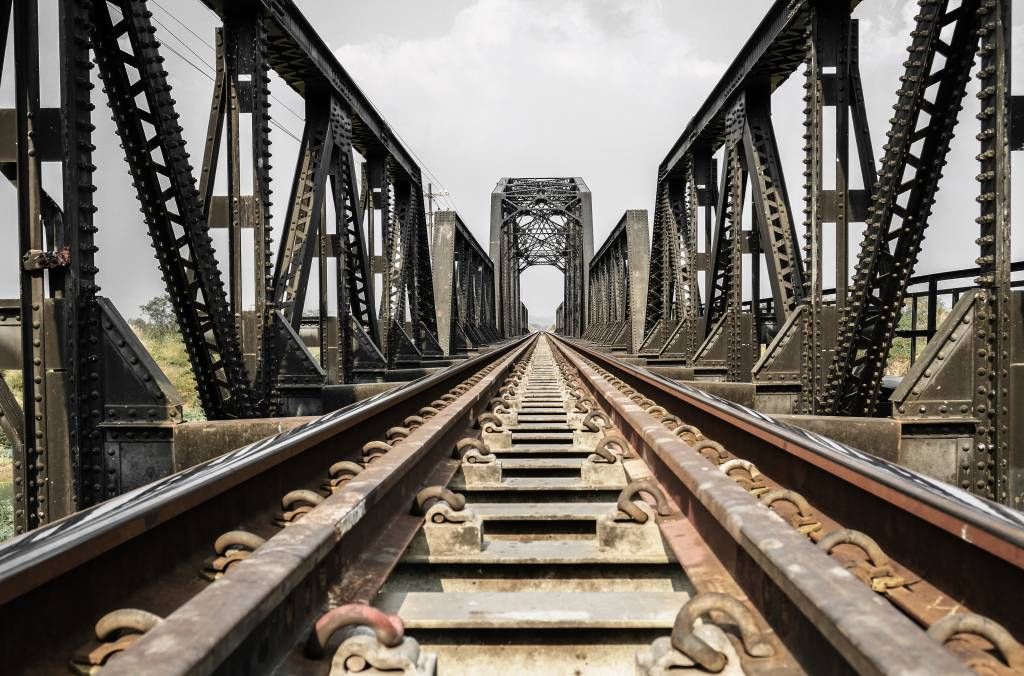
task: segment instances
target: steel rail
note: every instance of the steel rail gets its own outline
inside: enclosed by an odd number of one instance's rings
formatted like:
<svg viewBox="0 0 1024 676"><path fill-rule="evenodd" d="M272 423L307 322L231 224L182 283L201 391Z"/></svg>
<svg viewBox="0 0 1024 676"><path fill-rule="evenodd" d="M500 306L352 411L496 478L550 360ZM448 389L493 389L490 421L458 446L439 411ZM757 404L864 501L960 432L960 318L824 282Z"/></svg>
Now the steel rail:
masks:
<svg viewBox="0 0 1024 676"><path fill-rule="evenodd" d="M367 468L300 521L283 530L234 568L231 575L205 588L139 640L133 648L103 670L110 676L139 674L164 675L212 673L217 670L263 673L287 654L308 632L308 627L330 591L335 601L346 585L328 586L328 578L355 560L348 535L361 526L371 525L369 535L379 536L390 521L403 512L407 514L413 498L439 463L451 459L450 452L459 436L473 422L473 412L495 392L515 358L526 348L522 340L510 354L503 351L497 367L456 401L416 429L381 460ZM390 559L387 566L393 565L404 547L399 547ZM364 546L375 541L364 532L360 540Z"/></svg>
<svg viewBox="0 0 1024 676"><path fill-rule="evenodd" d="M0 644L0 664L18 673L49 673L66 670L68 655L89 640L93 623L108 610L147 603L153 613L168 615L205 586L197 574L219 534L240 528L266 528L280 507L281 496L291 490L317 488L323 483L326 468L338 460L353 459L367 441L384 438L385 432L471 375L521 353L529 339L520 339L434 374L324 416L319 419L219 457L103 503L5 543L0 549L0 621L6 630ZM481 395L467 395L415 430L409 438L435 430L443 421L457 416L467 420ZM385 492L396 486L407 492L398 474L379 483ZM353 526L367 513L364 505L339 532ZM405 481L420 482L426 474L412 473Z"/></svg>
<svg viewBox="0 0 1024 676"><path fill-rule="evenodd" d="M874 592L746 491L604 378L583 359L583 351L565 341L557 343L564 356L579 370L596 399L651 468L655 476L719 559L727 561L736 581L808 673L832 672L838 664L846 663L858 673L970 673L969 669L896 609L879 603ZM715 429L700 427L709 439L718 439ZM672 412L671 402L664 397L655 401Z"/></svg>
<svg viewBox="0 0 1024 676"><path fill-rule="evenodd" d="M806 497L809 503L843 526L870 534L890 557L945 594L948 602L963 605L1004 625L1013 635L1024 635L1024 618L1007 600L1006 591L1020 588L1024 580L1024 515L817 434L775 421L770 417L686 385L640 369L592 349L577 341L559 343L584 355L688 423L756 465L760 472Z"/></svg>

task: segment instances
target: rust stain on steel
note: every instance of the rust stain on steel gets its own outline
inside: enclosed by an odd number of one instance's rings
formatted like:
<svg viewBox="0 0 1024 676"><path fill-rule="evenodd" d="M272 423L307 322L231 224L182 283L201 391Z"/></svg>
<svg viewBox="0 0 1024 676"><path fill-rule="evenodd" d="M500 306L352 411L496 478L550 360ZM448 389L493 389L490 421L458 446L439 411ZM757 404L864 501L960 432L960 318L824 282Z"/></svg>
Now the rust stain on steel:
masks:
<svg viewBox="0 0 1024 676"><path fill-rule="evenodd" d="M391 451L358 475L295 524L281 530L249 557L235 566L231 574L210 585L167 617L165 621L103 670L107 676L160 675L210 673L263 621L330 552L355 523L365 516L380 494L385 493L398 481L398 477L421 457L478 402L485 399L503 372L524 349L521 345L454 402L414 431Z"/></svg>
<svg viewBox="0 0 1024 676"><path fill-rule="evenodd" d="M795 660L789 651L715 554L697 532L690 521L681 515L659 519L659 525L667 543L695 589L699 592L715 592L727 594L744 604L755 616L763 637L773 646L774 654L771 659L762 658L752 659L743 651L738 652L746 674L771 673L783 673L779 670L793 667Z"/></svg>
<svg viewBox="0 0 1024 676"><path fill-rule="evenodd" d="M841 455L822 445L812 451L799 442L800 431L793 430L793 439L780 434L781 430L791 431L777 422L767 420L761 414L728 402L708 399L706 394L696 395L683 386L645 372L606 355L598 354L577 345L571 346L590 357L602 360L629 376L661 391L669 397L719 418L723 423L746 432L867 492L1020 568L1024 568L1024 546L1020 533L1010 528L1002 519L986 519L987 512L998 510L1002 515L1008 511L951 487L921 476L913 477L930 484L944 495L928 492L907 481L897 486L893 477L879 472L876 466L882 462L874 458L860 466L852 465L860 459L848 454ZM967 510L963 500L969 500L977 508L972 515L979 523L973 524L951 512ZM896 469L906 477L910 472L902 468ZM954 493L960 502L950 498ZM851 453L855 449L844 448Z"/></svg>
<svg viewBox="0 0 1024 676"><path fill-rule="evenodd" d="M634 441L638 440L666 466L685 487L833 645L853 667L866 673L972 673L963 664L925 635L921 628L879 598L851 574L773 512L765 507L693 449L601 377L563 342L563 353L588 381L588 386L608 404L607 409Z"/></svg>
<svg viewBox="0 0 1024 676"><path fill-rule="evenodd" d="M102 554L283 463L318 444L328 442L375 415L383 414L392 407L418 397L442 383L460 376L464 378L487 366L497 355L489 353L360 403L354 408L332 412L309 423L249 445L71 515L52 524L5 543L0 554L0 604L26 593ZM523 342L502 348L509 353L524 346Z"/></svg>

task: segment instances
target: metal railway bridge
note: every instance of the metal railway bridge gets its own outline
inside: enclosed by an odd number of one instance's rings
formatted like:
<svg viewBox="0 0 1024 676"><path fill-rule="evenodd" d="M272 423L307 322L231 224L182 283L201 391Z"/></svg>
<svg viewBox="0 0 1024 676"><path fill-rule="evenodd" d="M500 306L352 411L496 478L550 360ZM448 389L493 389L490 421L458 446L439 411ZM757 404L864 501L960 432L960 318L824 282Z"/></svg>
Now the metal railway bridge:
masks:
<svg viewBox="0 0 1024 676"><path fill-rule="evenodd" d="M1021 99L1011 93L1011 0L918 0L887 128L871 130L859 65L861 1L777 0L657 168L652 209L628 210L595 250L591 192L580 177L505 177L493 189L489 243L480 243L457 212L427 213L422 169L291 0L180 0L209 8L218 18L213 86L171 85L164 35L146 0L61 0L41 14L39 0L0 0L1 78L13 78L14 108L0 111L0 166L18 200L3 246L19 297L0 301L0 426L13 451L13 539L0 546L0 671L15 674L363 674L1024 673L1024 263L1011 258L1011 164L1024 142ZM116 283L119 271L98 269L98 244L144 223L196 382L205 421L184 421L181 397L99 283ZM914 271L938 198L971 204L976 245L960 269L922 276ZM272 73L304 101L300 152L288 186L272 187ZM519 275L531 265L553 265L564 275L564 298L553 332L531 332ZM98 212L97 147L120 146L142 218ZM802 157L781 157L772 103L790 80L802 87ZM210 97L206 137L185 139L175 96ZM976 148L970 183L944 174L955 135ZM909 346L909 368L903 377L886 376L894 345ZM40 73L40 55L56 35L57 72ZM93 126L103 104L112 113L114 137ZM784 168L798 162L803 183L787 186ZM281 218L271 217L273 192L287 200Z"/></svg>

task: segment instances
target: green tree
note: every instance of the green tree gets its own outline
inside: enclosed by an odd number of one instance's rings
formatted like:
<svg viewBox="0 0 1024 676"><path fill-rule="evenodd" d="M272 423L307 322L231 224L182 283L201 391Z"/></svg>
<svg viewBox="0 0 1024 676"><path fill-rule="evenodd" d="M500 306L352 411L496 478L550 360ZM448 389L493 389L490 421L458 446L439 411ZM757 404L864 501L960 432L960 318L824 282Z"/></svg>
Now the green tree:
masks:
<svg viewBox="0 0 1024 676"><path fill-rule="evenodd" d="M155 297L140 307L143 317L141 322L146 329L155 335L162 336L170 335L176 332L177 328L176 318L170 298L166 294Z"/></svg>

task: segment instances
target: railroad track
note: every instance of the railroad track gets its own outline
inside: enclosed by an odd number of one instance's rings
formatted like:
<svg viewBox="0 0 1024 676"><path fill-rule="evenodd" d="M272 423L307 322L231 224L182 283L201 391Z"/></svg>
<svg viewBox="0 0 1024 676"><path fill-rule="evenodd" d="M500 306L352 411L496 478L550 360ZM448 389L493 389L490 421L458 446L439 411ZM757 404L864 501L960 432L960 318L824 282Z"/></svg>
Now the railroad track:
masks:
<svg viewBox="0 0 1024 676"><path fill-rule="evenodd" d="M0 659L9 673L227 674L428 673L451 674L792 673L1013 673L1024 669L1019 591L1024 585L1024 522L1021 515L620 362L580 344L545 335L514 342L432 376L80 513L0 548Z"/></svg>

